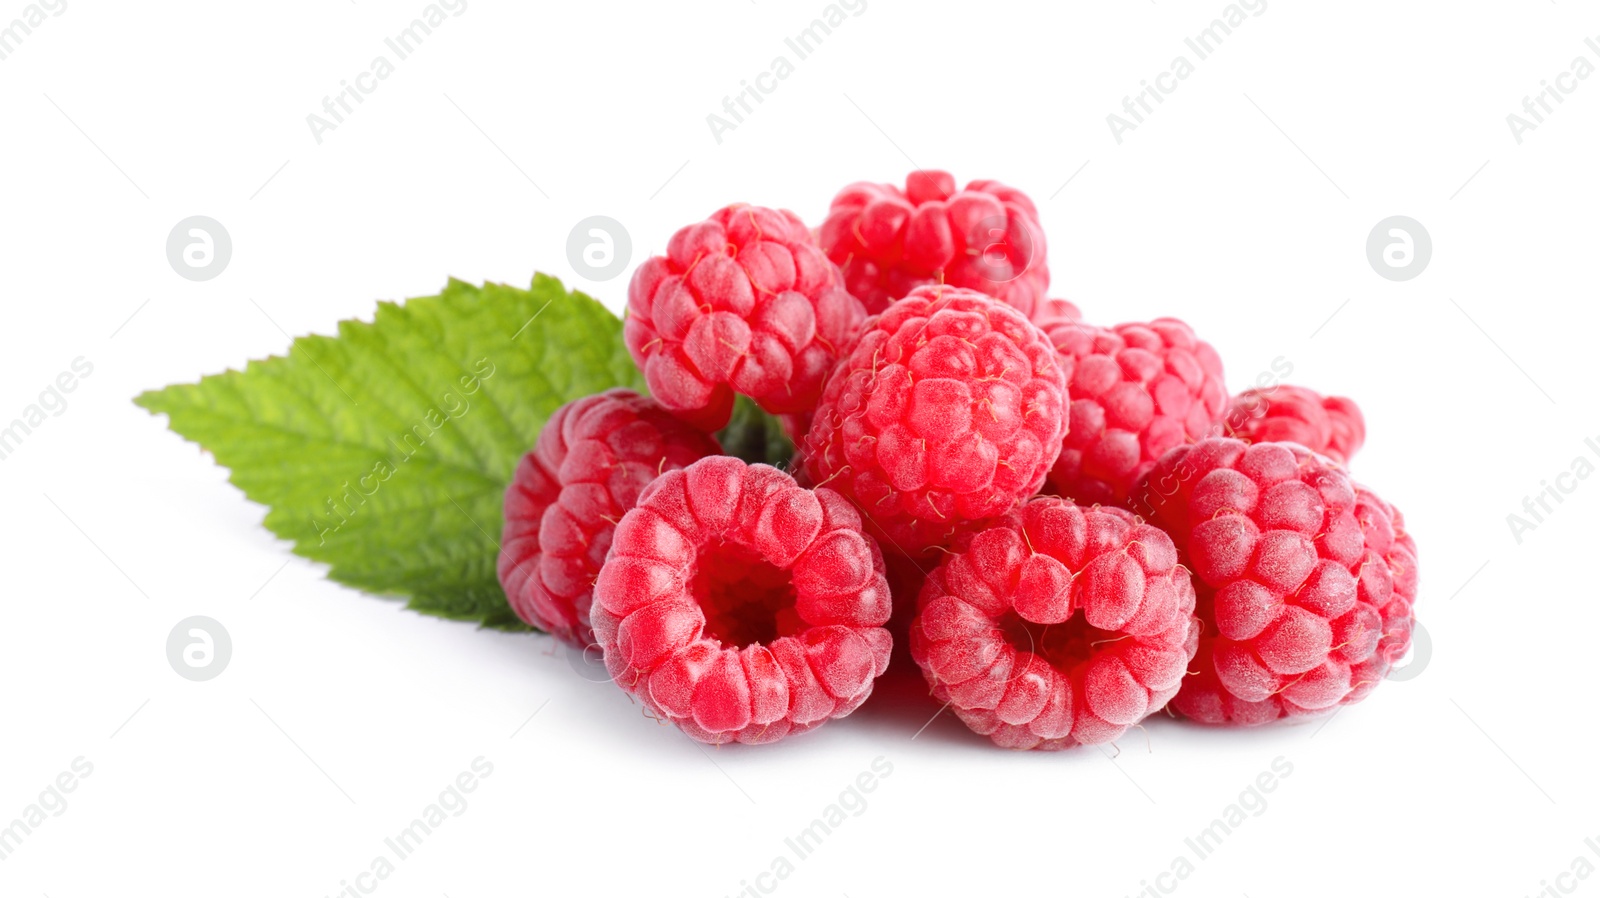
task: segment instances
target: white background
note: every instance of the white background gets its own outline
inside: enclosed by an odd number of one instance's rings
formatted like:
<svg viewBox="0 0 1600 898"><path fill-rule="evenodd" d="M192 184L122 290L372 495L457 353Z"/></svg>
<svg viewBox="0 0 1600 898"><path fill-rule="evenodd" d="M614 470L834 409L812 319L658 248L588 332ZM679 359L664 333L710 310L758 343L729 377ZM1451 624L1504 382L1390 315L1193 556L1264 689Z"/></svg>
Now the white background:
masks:
<svg viewBox="0 0 1600 898"><path fill-rule="evenodd" d="M1505 519L1600 437L1595 385L1598 75L1587 80L1518 144L1505 119L1600 36L1600 12L1581 2L1291 4L1277 0L1243 24L1120 145L1105 120L1223 10L1225 3L866 3L719 145L705 121L826 5L733 0L693 5L469 2L319 145L305 121L426 5L421 1L136 4L71 0L0 63L1 422L11 420L80 355L94 372L0 467L5 620L0 625L0 825L8 822L79 755L94 765L69 802L0 863L3 895L334 895L476 757L494 764L468 804L376 889L379 896L738 894L877 757L894 766L866 804L776 887L780 895L1036 894L1134 896L1281 755L1294 770L1177 890L1178 895L1533 894L1571 867L1600 829L1593 700L1600 479L1587 480L1519 544ZM1426 669L1326 722L1249 731L1206 730L1158 717L1111 749L1007 754L964 730L935 706L912 684L887 683L856 716L770 748L705 750L649 720L613 685L585 680L548 637L479 632L334 585L258 526L262 513L225 482L226 472L129 401L136 393L285 350L289 338L372 313L375 300L434 293L447 276L525 284L538 268L621 308L627 281L578 278L564 251L573 224L598 213L626 224L638 262L684 225L733 200L787 207L818 223L834 191L854 179L899 180L915 165L1014 183L1040 204L1055 287L1100 324L1175 314L1219 348L1236 391L1284 356L1297 383L1358 398L1370 429L1354 473L1403 509L1422 552L1420 615L1433 642ZM209 683L178 678L164 655L168 630L193 613L214 616L233 634L232 664ZM221 220L235 244L230 267L208 283L179 279L164 256L172 225L197 213ZM1363 251L1374 223L1401 213L1432 233L1433 260L1414 281L1378 278ZM1600 897L1600 877L1558 883ZM0 0L0 28L26 4Z"/></svg>

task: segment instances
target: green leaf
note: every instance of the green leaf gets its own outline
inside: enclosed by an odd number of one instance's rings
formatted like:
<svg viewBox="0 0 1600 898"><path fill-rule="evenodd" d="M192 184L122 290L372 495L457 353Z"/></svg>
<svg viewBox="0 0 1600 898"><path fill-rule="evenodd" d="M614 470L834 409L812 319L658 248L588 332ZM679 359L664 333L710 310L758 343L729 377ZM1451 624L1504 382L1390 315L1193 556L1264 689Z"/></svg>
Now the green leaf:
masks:
<svg viewBox="0 0 1600 898"><path fill-rule="evenodd" d="M794 457L796 447L784 432L781 424L776 417L764 411L749 397L739 393L736 398L730 421L716 436L725 454L737 457L750 464L766 464L788 471Z"/></svg>
<svg viewBox="0 0 1600 898"><path fill-rule="evenodd" d="M569 400L617 386L646 390L623 344L620 321L594 299L537 274L529 291L492 283L479 287L451 279L440 295L380 305L372 322L342 321L337 335L296 338L287 356L249 362L243 371L229 371L142 394L134 402L153 413L167 413L171 429L212 453L247 497L269 507L264 523L271 532L294 543L294 553L330 565L330 579L378 594L405 598L415 611L507 629L523 628L506 602L495 571L503 494L521 456L530 449L549 414Z"/></svg>

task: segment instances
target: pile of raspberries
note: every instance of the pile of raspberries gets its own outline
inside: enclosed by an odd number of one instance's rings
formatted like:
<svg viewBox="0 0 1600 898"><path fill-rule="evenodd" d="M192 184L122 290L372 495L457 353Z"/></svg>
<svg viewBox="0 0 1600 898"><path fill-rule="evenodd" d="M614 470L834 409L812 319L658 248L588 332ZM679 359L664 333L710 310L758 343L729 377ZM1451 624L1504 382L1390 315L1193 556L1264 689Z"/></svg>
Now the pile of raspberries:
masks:
<svg viewBox="0 0 1600 898"><path fill-rule="evenodd" d="M856 711L903 645L933 694L974 731L1009 749L1053 749L1108 742L1160 709L1203 724L1248 726L1324 713L1366 697L1409 649L1418 584L1416 548L1399 511L1350 478L1346 465L1365 440L1363 417L1352 401L1281 383L1229 398L1218 353L1174 318L1103 327L1085 322L1075 304L1049 297L1044 236L1032 201L993 180L958 186L948 173L922 170L896 185L859 183L843 189L816 230L789 211L735 204L681 230L632 277L623 335L651 395L616 389L570 402L552 415L509 486L498 574L521 620L579 648L599 647L611 678L653 714L705 744L773 742ZM777 467L725 455L718 438L742 395L796 447Z"/></svg>

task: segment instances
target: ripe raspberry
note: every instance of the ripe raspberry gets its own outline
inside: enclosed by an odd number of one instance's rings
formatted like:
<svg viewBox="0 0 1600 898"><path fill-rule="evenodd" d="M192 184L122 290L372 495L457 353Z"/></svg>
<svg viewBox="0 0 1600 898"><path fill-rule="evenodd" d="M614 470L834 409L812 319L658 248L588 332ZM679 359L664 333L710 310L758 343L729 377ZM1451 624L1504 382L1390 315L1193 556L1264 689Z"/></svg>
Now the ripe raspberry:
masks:
<svg viewBox="0 0 1600 898"><path fill-rule="evenodd" d="M735 204L677 232L668 243L667 255L649 258L635 273L629 289L629 313L624 326L625 342L658 402L710 432L728 423L735 391L747 395L772 414L804 413L812 408L838 352L864 316L859 303L845 291L839 269L824 256L799 218L790 212Z"/></svg>
<svg viewBox="0 0 1600 898"><path fill-rule="evenodd" d="M1228 402L1220 358L1210 345L1198 339L1186 323L1163 317L1147 324L1129 323L1106 329L1060 318L1045 330L1064 361L1070 400L1069 425L1059 456L1050 474L1051 487L1082 504L1124 504L1137 482L1168 449L1215 434Z"/></svg>
<svg viewBox="0 0 1600 898"><path fill-rule="evenodd" d="M829 379L801 451L809 482L834 488L855 502L896 549L911 555L948 543L960 529L1009 512L1019 501L1037 491L1059 448L1065 422L1064 378L1059 360L1042 333L1015 309L976 291L935 285L918 288L868 323Z"/></svg>
<svg viewBox="0 0 1600 898"><path fill-rule="evenodd" d="M1140 503L1151 510L1151 520L1169 532L1195 577L1199 614L1205 629L1196 659L1197 675L1189 677L1171 706L1199 722L1250 725L1323 711L1364 698L1409 648L1418 582L1416 548L1399 512L1369 491L1351 482L1341 467L1295 443L1256 443L1217 437L1171 451L1151 471L1140 492Z"/></svg>
<svg viewBox="0 0 1600 898"><path fill-rule="evenodd" d="M1325 397L1307 388L1287 385L1253 389L1232 398L1226 420L1228 433L1248 442L1296 442L1346 465L1365 440L1365 426L1362 414L1353 400L1334 396Z"/></svg>
<svg viewBox="0 0 1600 898"><path fill-rule="evenodd" d="M1048 287L1045 240L1036 208L1025 194L992 180L973 181L958 193L953 177L944 171L920 170L908 174L904 191L890 184L856 183L844 188L834 199L818 237L828 256L843 268L846 286L874 315L918 286L937 283L978 290L998 298L1031 315Z"/></svg>
<svg viewBox="0 0 1600 898"><path fill-rule="evenodd" d="M612 677L651 711L702 743L768 743L847 714L863 703L890 659L890 598L880 550L861 530L861 520L849 503L830 489L800 489L791 477L767 465L748 465L733 457L712 457L655 479L616 528L611 550L595 586L594 627Z"/></svg>
<svg viewBox="0 0 1600 898"><path fill-rule="evenodd" d="M578 399L559 408L546 422L533 450L521 459L504 501L504 527L496 570L514 611L525 622L583 648L594 643L590 623L592 585L605 558L616 522L633 506L641 490L663 470L681 468L702 457L721 452L715 440L680 421L650 399L622 388Z"/></svg>
<svg viewBox="0 0 1600 898"><path fill-rule="evenodd" d="M1081 321L1083 316L1081 310L1069 300L1058 298L1043 299L1030 316L1034 324L1047 333L1055 327Z"/></svg>
<svg viewBox="0 0 1600 898"><path fill-rule="evenodd" d="M912 627L911 651L938 700L948 703L968 726L1003 747L1052 749L1113 741L1129 727L1160 709L1178 692L1199 637L1194 588L1169 536L1119 508L1084 509L1061 497L1035 497L993 527L969 537L927 578Z"/></svg>

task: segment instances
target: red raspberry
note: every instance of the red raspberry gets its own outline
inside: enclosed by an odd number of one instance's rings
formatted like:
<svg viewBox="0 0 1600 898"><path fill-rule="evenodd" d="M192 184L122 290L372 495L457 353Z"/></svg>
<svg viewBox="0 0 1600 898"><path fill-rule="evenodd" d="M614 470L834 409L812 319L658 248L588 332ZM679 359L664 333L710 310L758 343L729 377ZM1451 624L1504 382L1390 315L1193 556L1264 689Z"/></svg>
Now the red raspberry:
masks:
<svg viewBox="0 0 1600 898"><path fill-rule="evenodd" d="M1287 385L1278 386L1250 390L1232 398L1226 419L1228 433L1249 442L1296 442L1346 465L1365 441L1365 419L1353 400L1335 396L1325 397L1307 388Z"/></svg>
<svg viewBox="0 0 1600 898"><path fill-rule="evenodd" d="M1039 328L1048 334L1052 328L1083 320L1081 310L1069 300L1058 298L1049 298L1041 301L1031 315L1031 319Z"/></svg>
<svg viewBox="0 0 1600 898"><path fill-rule="evenodd" d="M1070 399L1069 425L1059 456L1050 474L1051 487L1082 504L1125 504L1136 484L1162 454L1176 446L1216 434L1227 400L1220 357L1210 345L1198 339L1186 323L1163 317L1148 323L1128 323L1107 329L1060 318L1045 330L1064 362Z"/></svg>
<svg viewBox="0 0 1600 898"><path fill-rule="evenodd" d="M829 379L801 452L809 481L834 488L856 503L896 548L911 555L948 543L961 528L1004 514L1039 488L1059 448L1065 422L1064 378L1059 360L1042 333L1015 309L976 291L935 285L918 288L868 323Z"/></svg>
<svg viewBox="0 0 1600 898"><path fill-rule="evenodd" d="M1199 722L1249 725L1319 712L1364 698L1409 648L1418 582L1416 547L1399 512L1369 491L1352 483L1341 467L1295 443L1256 443L1220 437L1172 450L1152 469L1139 495L1154 522L1169 532L1194 576L1204 633L1196 660L1198 674L1187 679L1172 707Z"/></svg>
<svg viewBox="0 0 1600 898"><path fill-rule="evenodd" d="M545 424L534 448L521 459L504 501L504 524L497 570L513 611L525 622L581 647L594 643L590 623L592 585L605 558L616 522L633 506L641 490L663 470L681 468L702 457L721 452L717 442L681 421L651 400L624 389L617 389L579 399L558 408Z"/></svg>
<svg viewBox="0 0 1600 898"><path fill-rule="evenodd" d="M861 530L861 519L847 501L829 489L806 490L778 469L715 456L656 478L616 528L611 550L595 586L594 627L612 677L653 712L701 742L768 743L847 714L863 703L890 659L890 597L880 550Z"/></svg>
<svg viewBox="0 0 1600 898"><path fill-rule="evenodd" d="M814 406L823 381L842 347L864 316L859 303L844 290L842 275L817 247L805 225L792 212L735 204L677 232L668 243L667 255L649 258L635 273L629 288L629 313L624 326L625 341L657 401L710 432L728 423L735 391L747 395L772 414L804 413Z"/></svg>
<svg viewBox="0 0 1600 898"><path fill-rule="evenodd" d="M920 170L908 174L904 191L890 184L856 183L844 188L834 199L818 237L828 256L843 268L846 286L874 315L918 286L940 283L977 290L999 298L1030 316L1043 297L1049 280L1044 236L1035 206L1025 194L994 181L973 181L958 193L953 177L944 171Z"/></svg>
<svg viewBox="0 0 1600 898"><path fill-rule="evenodd" d="M1035 497L995 526L969 538L928 577L912 627L911 650L938 700L947 702L968 726L1003 747L1053 749L1108 742L1164 705L1178 692L1199 637L1194 588L1170 537L1119 508L1084 509L1061 497Z"/></svg>

